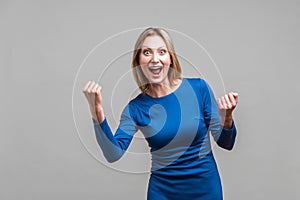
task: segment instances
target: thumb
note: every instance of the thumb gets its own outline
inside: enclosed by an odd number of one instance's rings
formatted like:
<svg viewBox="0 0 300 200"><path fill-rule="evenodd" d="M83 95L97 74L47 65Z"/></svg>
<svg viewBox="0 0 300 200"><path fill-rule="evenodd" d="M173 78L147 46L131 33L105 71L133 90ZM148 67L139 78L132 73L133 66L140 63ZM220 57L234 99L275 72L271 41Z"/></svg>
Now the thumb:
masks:
<svg viewBox="0 0 300 200"><path fill-rule="evenodd" d="M234 92L232 93L233 95L235 100L238 101L238 93Z"/></svg>
<svg viewBox="0 0 300 200"><path fill-rule="evenodd" d="M95 104L97 105L101 105L102 103L102 98L101 91L102 87L101 86L97 86L95 94Z"/></svg>

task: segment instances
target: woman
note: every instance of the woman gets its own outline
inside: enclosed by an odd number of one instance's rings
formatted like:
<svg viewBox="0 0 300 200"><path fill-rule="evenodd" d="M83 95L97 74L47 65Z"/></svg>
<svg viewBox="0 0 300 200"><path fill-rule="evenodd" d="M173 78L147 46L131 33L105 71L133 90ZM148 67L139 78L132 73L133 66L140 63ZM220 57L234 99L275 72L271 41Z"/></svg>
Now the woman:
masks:
<svg viewBox="0 0 300 200"><path fill-rule="evenodd" d="M211 89L203 79L197 78L182 78L180 65L177 58L172 41L166 30L159 28L148 28L141 33L136 43L133 55L132 64L134 77L140 89L141 93L127 104L122 113L119 126L113 135L105 117L102 106L101 88L97 83L90 81L86 84L83 90L90 107L97 141L101 148L106 159L110 162L117 161L124 154L137 130L141 130L151 149L152 162L150 179L148 185L147 200L158 199L162 200L169 199L194 199L215 199L222 199L222 188L217 166L211 149L209 131L219 146L228 150L232 149L235 141L236 131L232 116L232 113L238 102L238 93L230 93L216 100Z"/></svg>

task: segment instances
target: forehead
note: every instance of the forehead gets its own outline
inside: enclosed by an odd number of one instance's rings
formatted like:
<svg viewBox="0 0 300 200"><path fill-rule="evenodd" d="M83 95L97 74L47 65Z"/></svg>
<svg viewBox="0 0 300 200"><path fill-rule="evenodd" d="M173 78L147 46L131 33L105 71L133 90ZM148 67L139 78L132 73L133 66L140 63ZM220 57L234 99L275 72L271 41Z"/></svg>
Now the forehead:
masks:
<svg viewBox="0 0 300 200"><path fill-rule="evenodd" d="M146 37L142 45L142 48L150 48L155 49L163 47L166 47L166 45L163 39L161 39L163 38L157 35L153 35L155 36L150 36Z"/></svg>

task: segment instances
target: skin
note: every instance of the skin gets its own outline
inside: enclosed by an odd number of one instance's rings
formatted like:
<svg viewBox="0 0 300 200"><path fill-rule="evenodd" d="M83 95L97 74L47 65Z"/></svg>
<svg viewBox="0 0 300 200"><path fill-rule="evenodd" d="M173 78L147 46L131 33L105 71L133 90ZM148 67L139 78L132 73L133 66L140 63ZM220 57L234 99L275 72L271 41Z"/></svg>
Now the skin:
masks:
<svg viewBox="0 0 300 200"><path fill-rule="evenodd" d="M175 85L170 83L167 75L170 68L171 60L170 55L163 40L160 36L154 35L156 36L150 36L145 39L143 43L139 61L141 67L144 74L148 80L150 84L150 90L146 93L153 97L159 97L167 95L171 93L179 87L181 80L177 80ZM104 121L105 117L102 106L101 86L93 81L88 81L84 87L83 92L88 102L92 116L94 121L100 123ZM229 129L232 127L233 118L232 113L236 106L238 102L238 93L231 92L217 99L218 106L218 110L220 115L221 124L224 128ZM149 70L152 68L159 68L162 67L161 72L153 73Z"/></svg>
<svg viewBox="0 0 300 200"><path fill-rule="evenodd" d="M171 58L165 43L160 36L154 35L155 36L150 36L145 39L142 45L141 53L139 57L139 63L144 74L148 80L150 84L150 90L146 93L153 97L161 97L171 93L178 88L181 82L181 79L175 80L175 84L171 84L168 78L168 71L170 70ZM159 74L154 74L149 70L153 67L155 68L159 67L163 67Z"/></svg>
<svg viewBox="0 0 300 200"><path fill-rule="evenodd" d="M88 81L86 85L84 86L83 91L89 105L90 111L94 121L99 123L103 122L105 118L103 110L102 103L101 86L93 81Z"/></svg>
<svg viewBox="0 0 300 200"><path fill-rule="evenodd" d="M229 129L232 127L233 117L232 115L233 111L237 105L238 101L238 93L231 92L227 94L226 94L220 98L217 99L218 107L218 112L219 110L221 124L224 128Z"/></svg>

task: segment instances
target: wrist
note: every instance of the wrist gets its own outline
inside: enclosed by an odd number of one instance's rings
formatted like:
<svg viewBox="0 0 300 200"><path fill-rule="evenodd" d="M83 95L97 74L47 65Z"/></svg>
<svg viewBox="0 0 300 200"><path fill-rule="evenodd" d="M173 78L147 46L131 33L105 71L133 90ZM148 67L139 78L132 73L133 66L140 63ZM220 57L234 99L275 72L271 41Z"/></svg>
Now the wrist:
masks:
<svg viewBox="0 0 300 200"><path fill-rule="evenodd" d="M98 112L96 113L103 112L103 107L102 106L99 106L95 107L95 111Z"/></svg>
<svg viewBox="0 0 300 200"><path fill-rule="evenodd" d="M103 122L105 118L102 106L101 108L97 108L95 112L99 123L102 123Z"/></svg>
<svg viewBox="0 0 300 200"><path fill-rule="evenodd" d="M92 117L92 118L95 123L99 123L103 122L104 118L104 115L102 105L101 107L97 107L93 106L89 108L91 109L90 110Z"/></svg>
<svg viewBox="0 0 300 200"><path fill-rule="evenodd" d="M229 116L224 119L223 127L227 129L231 129L232 127L233 120L232 116Z"/></svg>

